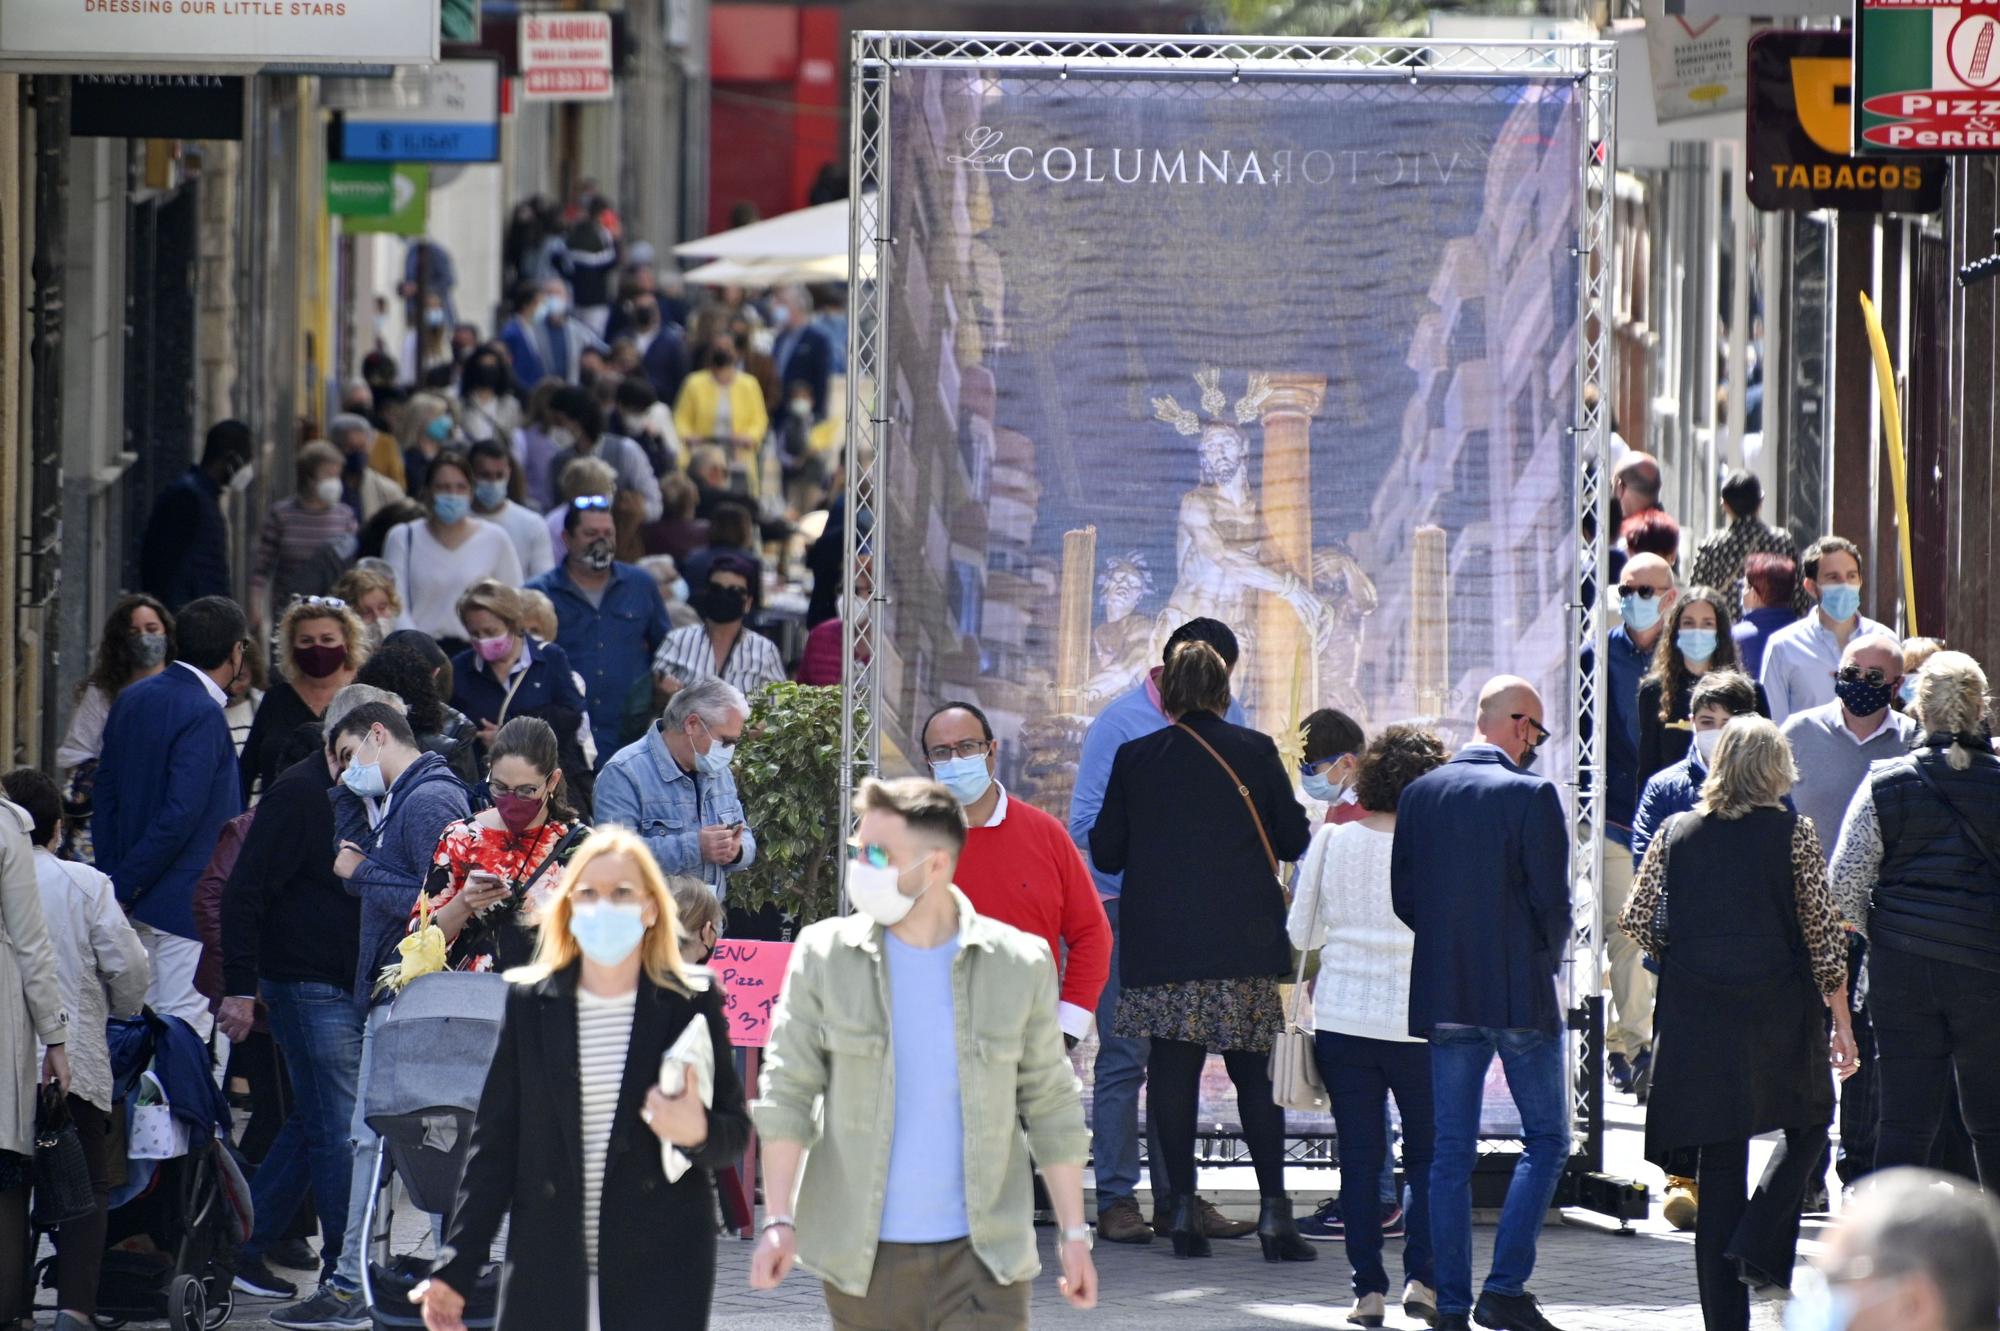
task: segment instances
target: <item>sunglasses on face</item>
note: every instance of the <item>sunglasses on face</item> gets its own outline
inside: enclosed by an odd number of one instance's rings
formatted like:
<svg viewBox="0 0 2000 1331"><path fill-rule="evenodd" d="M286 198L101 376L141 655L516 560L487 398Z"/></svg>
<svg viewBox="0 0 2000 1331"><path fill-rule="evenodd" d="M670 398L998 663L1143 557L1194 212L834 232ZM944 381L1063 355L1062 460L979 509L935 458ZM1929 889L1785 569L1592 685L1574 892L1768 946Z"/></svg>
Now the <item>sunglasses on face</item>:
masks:
<svg viewBox="0 0 2000 1331"><path fill-rule="evenodd" d="M1657 595L1663 595L1665 590L1646 585L1620 585L1619 590L1620 596L1635 596L1642 600L1651 600Z"/></svg>
<svg viewBox="0 0 2000 1331"><path fill-rule="evenodd" d="M1870 685L1879 685L1885 683L1888 677L1885 671L1879 668L1869 668L1865 670L1859 667L1850 665L1840 668L1839 677L1843 682L1856 683L1866 683Z"/></svg>
<svg viewBox="0 0 2000 1331"><path fill-rule="evenodd" d="M1510 714L1510 719L1518 721L1526 720L1533 726L1536 732L1536 746L1545 743L1553 734L1539 721L1525 714L1516 714Z"/></svg>
<svg viewBox="0 0 2000 1331"><path fill-rule="evenodd" d="M890 867L889 852L878 844L849 842L850 858L859 863L864 863L879 869Z"/></svg>
<svg viewBox="0 0 2000 1331"><path fill-rule="evenodd" d="M1314 761L1302 761L1299 766L1300 772L1304 775L1322 774L1341 761L1347 755L1337 754Z"/></svg>

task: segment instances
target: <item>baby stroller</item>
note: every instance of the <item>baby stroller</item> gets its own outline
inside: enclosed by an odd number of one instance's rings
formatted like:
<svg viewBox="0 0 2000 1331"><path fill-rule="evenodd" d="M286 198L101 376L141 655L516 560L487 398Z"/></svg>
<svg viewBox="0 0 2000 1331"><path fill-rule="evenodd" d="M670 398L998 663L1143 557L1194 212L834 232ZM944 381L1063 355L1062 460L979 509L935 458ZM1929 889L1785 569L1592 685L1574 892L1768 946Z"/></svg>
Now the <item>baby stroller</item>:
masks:
<svg viewBox="0 0 2000 1331"><path fill-rule="evenodd" d="M95 1324L114 1329L130 1321L165 1321L173 1331L214 1331L228 1323L233 1313L232 1271L235 1255L251 1232L253 1218L248 1185L228 1145L229 1109L213 1078L207 1045L181 1018L158 1016L149 1009L136 1018L109 1020L107 1030L117 1100L128 1125L126 1181L112 1190ZM171 1124L157 1116L145 1126L163 1131L132 1130L143 1079L164 1092ZM56 1290L56 1262L52 1256L39 1267L39 1285Z"/></svg>
<svg viewBox="0 0 2000 1331"><path fill-rule="evenodd" d="M400 993L372 1042L364 1117L378 1137L374 1175L365 1218L364 1290L378 1331L422 1331L421 1311L407 1300L411 1290L426 1277L431 1263L416 1254L394 1255L391 1240L395 1180L400 1179L413 1207L430 1215L448 1217L455 1201L479 1098L497 1046L508 986L503 976L488 973L440 972L419 977ZM468 1299L463 1321L473 1331L494 1327L497 1315L499 1270L491 1267Z"/></svg>

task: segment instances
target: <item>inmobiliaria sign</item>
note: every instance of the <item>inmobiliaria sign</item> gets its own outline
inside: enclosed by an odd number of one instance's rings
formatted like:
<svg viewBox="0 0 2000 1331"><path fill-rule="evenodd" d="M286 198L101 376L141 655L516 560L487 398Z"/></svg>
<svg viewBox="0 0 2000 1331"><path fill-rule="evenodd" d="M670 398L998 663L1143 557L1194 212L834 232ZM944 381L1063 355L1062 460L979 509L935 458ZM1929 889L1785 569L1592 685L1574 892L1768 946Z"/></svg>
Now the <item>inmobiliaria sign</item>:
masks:
<svg viewBox="0 0 2000 1331"><path fill-rule="evenodd" d="M1857 12L1855 124L1854 145L1856 153L1979 153L2000 151L2000 2L1963 4L1910 0L1862 0Z"/></svg>
<svg viewBox="0 0 2000 1331"><path fill-rule="evenodd" d="M520 46L519 59L524 95L528 100L610 100L613 90L612 25L608 13L564 13L560 14L523 14L519 24Z"/></svg>

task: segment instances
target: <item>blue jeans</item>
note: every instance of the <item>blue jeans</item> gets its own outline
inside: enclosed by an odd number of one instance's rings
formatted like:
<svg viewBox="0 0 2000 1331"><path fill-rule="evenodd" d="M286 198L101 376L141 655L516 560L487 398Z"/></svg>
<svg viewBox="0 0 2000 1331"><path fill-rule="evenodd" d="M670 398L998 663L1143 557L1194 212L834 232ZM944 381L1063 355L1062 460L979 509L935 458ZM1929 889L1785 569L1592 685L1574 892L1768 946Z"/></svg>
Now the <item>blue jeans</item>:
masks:
<svg viewBox="0 0 2000 1331"><path fill-rule="evenodd" d="M319 982L266 982L261 985L275 1042L284 1058L293 1093L291 1111L252 1183L256 1226L243 1254L257 1258L280 1239L310 1185L323 1236L322 1260L329 1273L341 1254L348 1207L351 1160L348 1129L354 1111L361 1052L361 1023L347 990Z"/></svg>
<svg viewBox="0 0 2000 1331"><path fill-rule="evenodd" d="M1138 1096L1145 1078L1150 1042L1146 1039L1123 1038L1112 1035L1120 991L1119 899L1113 897L1102 902L1113 935L1108 979L1102 990L1096 1016L1099 1047L1095 1063L1092 1120L1092 1153L1098 1207L1112 1200L1134 1197L1140 1173L1137 1131ZM1148 1151L1156 1169L1163 1156L1155 1145ZM1157 1198L1162 1188L1157 1182L1153 1190ZM1154 1139L1149 1126L1149 1144Z"/></svg>
<svg viewBox="0 0 2000 1331"><path fill-rule="evenodd" d="M376 1031L388 1016L388 1003L381 1003L369 1008L360 1046L360 1067L348 1135L351 1146L351 1175L348 1193L348 1204L343 1226L345 1235L334 1283L345 1291L359 1292L362 1267L367 1258L365 1224L367 1201L373 1185L377 1136L364 1119L368 1079L368 1058Z"/></svg>
<svg viewBox="0 0 2000 1331"><path fill-rule="evenodd" d="M1492 1268L1483 1290L1507 1296L1523 1294L1534 1265L1538 1235L1571 1150L1571 1127L1561 1037L1540 1031L1460 1027L1434 1029L1430 1036L1436 1137L1430 1201L1439 1313L1468 1314L1471 1310L1471 1179L1480 1129L1484 1080L1497 1052L1523 1125L1525 1152L1514 1172L1501 1215Z"/></svg>
<svg viewBox="0 0 2000 1331"><path fill-rule="evenodd" d="M1429 1202L1434 1118L1430 1049L1423 1043L1399 1042L1322 1032L1315 1035L1315 1055L1335 1119L1341 1166L1341 1214L1355 1297L1388 1293L1389 1285L1383 1262L1382 1214L1387 1208L1380 1195L1379 1174L1389 1160L1388 1097L1393 1092L1404 1121L1405 1168L1410 1187L1404 1254L1405 1279L1435 1285Z"/></svg>

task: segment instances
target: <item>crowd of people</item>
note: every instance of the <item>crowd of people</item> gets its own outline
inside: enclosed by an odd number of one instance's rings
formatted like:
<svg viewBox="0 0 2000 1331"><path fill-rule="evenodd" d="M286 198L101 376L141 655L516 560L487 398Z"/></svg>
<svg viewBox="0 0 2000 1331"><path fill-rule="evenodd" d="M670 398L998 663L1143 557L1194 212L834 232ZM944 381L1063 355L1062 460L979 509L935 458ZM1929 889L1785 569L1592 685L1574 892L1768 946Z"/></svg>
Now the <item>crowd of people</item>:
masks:
<svg viewBox="0 0 2000 1331"><path fill-rule="evenodd" d="M138 591L113 606L52 771L7 774L0 835L0 1259L28 1251L28 1170L40 1087L65 1096L89 1163L98 1209L56 1230L60 1328L92 1324L118 1125L104 1026L142 1008L228 1042L227 1078L246 1083L255 1226L232 1274L287 1329L371 1326L362 1283L376 1138L364 1110L396 994L428 970L509 973L515 983L421 1307L428 1326L458 1329L508 1221L503 1328L705 1326L716 1267L713 1172L739 1161L754 1124L766 1207L749 1278L768 1290L805 1264L838 1327L1025 1326L1038 1213L1055 1221L1064 1296L1095 1302L1092 1242L1166 1243L1184 1260L1253 1233L1267 1261L1308 1262L1338 1236L1352 1266L1353 1325L1383 1326L1390 1305L1388 1242L1402 1239L1401 1311L1434 1326L1550 1331L1529 1283L1575 1127L1559 977L1573 928L1569 816L1557 785L1531 770L1552 729L1535 687L1508 674L1487 682L1457 754L1426 724L1365 727L1333 708L1306 718L1295 767L1232 698L1241 647L1231 625L1193 618L1084 734L1066 824L1005 789L994 726L974 702L948 699L916 727L918 776L862 784L843 915L799 932L757 1087L741 1083L707 956L772 922L732 908L728 879L756 862L759 836L731 770L758 692L783 679L839 681L842 502L828 458L839 301L792 290L687 309L594 197L555 229L524 213L508 250L521 290L496 339L458 324L442 251L420 241L407 297L423 313L402 358L378 352L259 526L247 605L235 602L224 494L247 489L258 451L246 426L224 421L153 512ZM1993 1215L1904 1165L2000 1184L2000 1026L2000 777L1979 663L1862 617L1862 551L1833 535L1804 550L1762 522L1754 475L1724 484L1725 526L1681 564L1655 461L1628 451L1612 475L1620 516L1605 651L1603 893L1609 1082L1646 1108L1646 1154L1669 1175L1666 1218L1692 1230L1705 1325L1746 1331L1753 1290L1791 1288L1801 1215L1825 1183L1888 1170L1804 1300L1846 1306L1853 1324L1992 1331ZM1286 1113L1273 1072L1297 950L1312 961L1310 1060L1338 1128L1341 1194L1301 1219L1285 1186ZM1231 1220L1200 1195L1196 1152L1202 1067L1212 1053L1226 1066L1261 1199L1256 1220ZM1523 1138L1485 1280L1473 1281L1472 1184L1493 1060L1503 1065ZM688 1030L707 1045L708 1079L669 1095L653 1078ZM0 1260L0 1326L23 1315L28 1263ZM1094 1113L1086 1124L1070 1052L1095 1032ZM1139 1209L1141 1086L1153 1214ZM1783 1137L1753 1190L1751 1139ZM1084 1165L1094 1168L1096 1226L1085 1224Z"/></svg>

